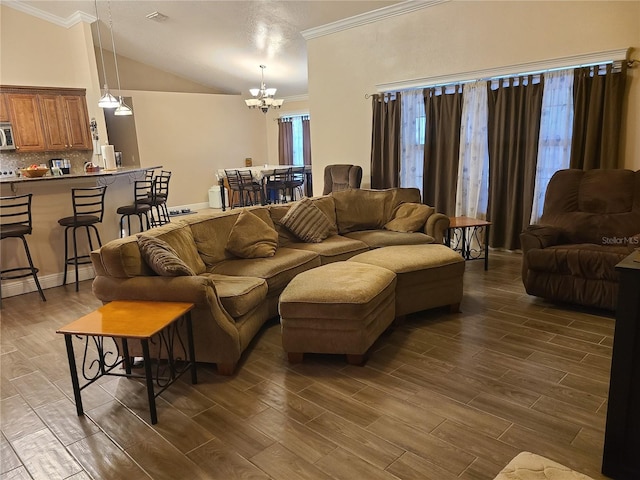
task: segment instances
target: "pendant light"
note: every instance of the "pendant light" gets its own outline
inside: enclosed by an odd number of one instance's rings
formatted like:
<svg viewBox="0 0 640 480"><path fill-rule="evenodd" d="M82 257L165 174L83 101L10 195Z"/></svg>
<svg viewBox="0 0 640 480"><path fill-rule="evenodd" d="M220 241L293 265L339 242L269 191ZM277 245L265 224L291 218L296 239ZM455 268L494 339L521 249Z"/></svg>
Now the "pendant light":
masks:
<svg viewBox="0 0 640 480"><path fill-rule="evenodd" d="M261 71L261 83L260 88L256 88L250 89L250 93L254 98L244 100L248 108L259 108L264 114L271 108L277 109L281 107L284 101L283 99L275 99L274 97L277 90L276 88L267 88L264 79L264 73L265 65L260 65Z"/></svg>
<svg viewBox="0 0 640 480"><path fill-rule="evenodd" d="M104 80L104 92L101 97L97 105L102 108L114 108L118 107L119 103L117 99L110 93L107 82L106 70L104 62L104 58L102 45L101 40L100 27L98 11L97 0L94 0L96 13L96 22L99 44L102 67Z"/></svg>
<svg viewBox="0 0 640 480"><path fill-rule="evenodd" d="M121 91L119 72L118 66L117 57L113 32L113 26L111 10L110 6L110 2L108 2L109 23L115 66L118 87L118 91ZM119 97L118 104L114 112L114 115L119 116L128 116L132 115L132 110L124 101L121 95Z"/></svg>

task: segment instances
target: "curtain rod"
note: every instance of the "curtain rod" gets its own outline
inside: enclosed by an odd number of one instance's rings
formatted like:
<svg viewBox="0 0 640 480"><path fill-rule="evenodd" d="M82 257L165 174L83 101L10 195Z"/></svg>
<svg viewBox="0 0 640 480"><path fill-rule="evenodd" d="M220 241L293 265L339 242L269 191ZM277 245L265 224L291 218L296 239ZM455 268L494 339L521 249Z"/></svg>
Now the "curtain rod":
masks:
<svg viewBox="0 0 640 480"><path fill-rule="evenodd" d="M463 83L467 83L471 81L496 79L504 77L546 72L559 69L610 63L617 61L623 61L629 63L640 63L638 60L627 60L630 48L619 49L571 56L493 68L470 71L452 74L375 85L379 93L383 93L429 87Z"/></svg>

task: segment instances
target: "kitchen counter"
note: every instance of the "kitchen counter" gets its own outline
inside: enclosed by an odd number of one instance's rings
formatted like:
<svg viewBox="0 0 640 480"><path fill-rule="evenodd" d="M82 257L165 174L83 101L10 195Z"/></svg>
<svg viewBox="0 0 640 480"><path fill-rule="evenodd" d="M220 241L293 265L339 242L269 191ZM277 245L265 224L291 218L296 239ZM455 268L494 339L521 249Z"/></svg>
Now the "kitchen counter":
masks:
<svg viewBox="0 0 640 480"><path fill-rule="evenodd" d="M145 170L153 168L162 169L158 167L124 167L116 170L58 176L45 175L39 178L14 177L2 178L0 182L0 196L20 195L29 193L33 194L32 205L33 231L28 237L29 246L34 263L39 269L38 277L43 288L47 289L61 284L64 270L64 228L58 224L58 219L73 215L71 192L72 188L82 188L100 186L107 186L103 222L97 225L103 244L120 236L118 207L133 203L134 181L145 179ZM27 263L20 240L7 239L0 242L0 256L3 268L10 268ZM31 291L35 288L31 279L3 280L2 293L6 297ZM79 276L81 280L90 279L95 275L92 265L88 264L80 267ZM89 250L84 232L78 232L79 254L88 254ZM74 273L71 267L69 283L73 291Z"/></svg>
<svg viewBox="0 0 640 480"><path fill-rule="evenodd" d="M67 174L60 176L52 176L50 172L42 177L31 178L23 176L17 177L4 177L0 179L0 184L6 184L26 182L53 181L75 179L89 179L97 177L110 177L128 174L134 174L151 169L158 169L162 166L154 166L152 167L121 167L115 170L105 170L103 169L97 172L84 173L80 174Z"/></svg>

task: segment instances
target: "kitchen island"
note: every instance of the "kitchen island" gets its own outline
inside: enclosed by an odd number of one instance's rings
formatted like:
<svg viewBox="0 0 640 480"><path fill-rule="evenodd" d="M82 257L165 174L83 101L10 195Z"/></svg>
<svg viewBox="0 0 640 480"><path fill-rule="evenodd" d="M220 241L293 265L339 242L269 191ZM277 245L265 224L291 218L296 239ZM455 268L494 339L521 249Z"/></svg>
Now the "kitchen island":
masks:
<svg viewBox="0 0 640 480"><path fill-rule="evenodd" d="M147 169L160 169L160 166L142 168L138 167L123 167L116 170L101 170L97 172L51 176L50 173L41 178L11 177L0 179L0 193L1 197L32 193L33 232L27 238L35 266L39 269L38 277L43 289L61 285L64 271L64 228L58 224L58 219L73 215L71 188L84 188L106 185L104 220L98 227L103 244L119 237L119 216L116 212L118 207L133 202L133 183L137 180L143 180ZM0 258L4 269L25 264L26 258L19 239L5 239L0 244ZM2 288L2 296L7 297L37 290L31 277L22 279L4 280ZM93 267L89 264L80 266L79 280L92 279L94 275ZM79 230L78 239L79 249L83 249L87 243L85 234ZM69 269L68 287L73 291L74 276L73 269ZM88 247L83 252L88 252Z"/></svg>

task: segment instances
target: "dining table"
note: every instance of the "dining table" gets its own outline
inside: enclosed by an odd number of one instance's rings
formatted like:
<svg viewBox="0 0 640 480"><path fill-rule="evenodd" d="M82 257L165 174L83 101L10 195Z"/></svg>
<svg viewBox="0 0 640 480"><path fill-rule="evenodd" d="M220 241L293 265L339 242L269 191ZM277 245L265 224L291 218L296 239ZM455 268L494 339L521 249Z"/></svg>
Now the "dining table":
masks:
<svg viewBox="0 0 640 480"><path fill-rule="evenodd" d="M223 169L218 169L217 174L218 182L220 186L220 191L222 211L226 211L226 200L225 189L226 171L236 170L241 171L247 171L251 172L252 178L264 188L264 185L269 176L274 174L275 170L279 170L291 168L297 168L297 166L289 165L281 165L265 164L263 165L246 167L239 167ZM311 165L305 165L304 168L305 179L304 184L304 192L305 196L309 197L313 196L312 175L312 170Z"/></svg>

